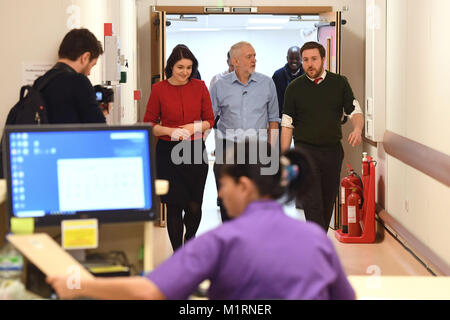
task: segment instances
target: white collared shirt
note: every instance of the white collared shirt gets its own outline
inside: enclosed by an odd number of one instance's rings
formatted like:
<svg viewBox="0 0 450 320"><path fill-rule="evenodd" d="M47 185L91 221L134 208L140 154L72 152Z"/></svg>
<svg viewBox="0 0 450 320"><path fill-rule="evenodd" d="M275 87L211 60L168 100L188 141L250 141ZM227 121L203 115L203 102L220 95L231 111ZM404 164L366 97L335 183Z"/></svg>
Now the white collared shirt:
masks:
<svg viewBox="0 0 450 320"><path fill-rule="evenodd" d="M322 83L320 82L324 81L325 77L326 77L327 71L324 69L323 73L319 76L322 78L320 81L319 80L317 84ZM310 78L306 73L305 73L309 80L310 79L313 83L315 79Z"/></svg>

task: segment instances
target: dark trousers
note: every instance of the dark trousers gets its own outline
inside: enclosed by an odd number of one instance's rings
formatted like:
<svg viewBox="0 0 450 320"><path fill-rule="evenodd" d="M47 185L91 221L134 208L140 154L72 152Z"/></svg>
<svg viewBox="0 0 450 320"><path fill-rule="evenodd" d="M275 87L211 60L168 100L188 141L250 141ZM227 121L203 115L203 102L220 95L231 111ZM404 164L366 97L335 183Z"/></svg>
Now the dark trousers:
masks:
<svg viewBox="0 0 450 320"><path fill-rule="evenodd" d="M303 206L305 214L306 220L314 222L318 224L327 232L329 227L335 201L340 183L340 175L344 152L341 144L335 147L317 147L296 143L295 147L306 153L310 158L312 167L309 175L305 178L308 182L308 188L298 197Z"/></svg>
<svg viewBox="0 0 450 320"><path fill-rule="evenodd" d="M217 202L217 203L220 209L222 223L230 220L232 219L228 216L227 211L220 197L218 195ZM215 163L214 166L213 170L214 172L216 182L217 192L219 192L220 188L220 173L222 165L223 164L219 164Z"/></svg>
<svg viewBox="0 0 450 320"><path fill-rule="evenodd" d="M184 242L194 237L198 229L202 215L201 205L202 206L204 190L208 171L208 164L205 158L199 157L201 163L196 163L195 154L197 149L203 153L207 152L203 140L176 142L159 139L156 148L156 157L158 178L168 180L169 182L169 192L165 195L161 196L161 202L167 204L167 227L170 240L174 251L183 245L183 235L184 227L186 227L186 232L184 236ZM190 160L186 163L176 164L172 162L172 153L175 147L185 147L175 155L183 157L185 151L190 151ZM184 218L182 214L184 210Z"/></svg>
<svg viewBox="0 0 450 320"><path fill-rule="evenodd" d="M194 238L200 224L202 215L201 204L194 202L190 202L187 206L183 208L182 206L175 204L167 204L167 227L169 236L173 250L174 251L178 249L190 239ZM185 225L186 230L183 243L183 231ZM182 215L183 209L185 213L184 216Z"/></svg>
<svg viewBox="0 0 450 320"><path fill-rule="evenodd" d="M223 141L222 146L221 145L216 143L215 156L216 160L214 164L213 170L214 172L217 190L218 194L219 193L220 187L220 175L221 169L224 163L225 163L226 155L226 143L227 142ZM222 222L226 222L232 219L228 216L226 208L224 206L222 201L218 195L217 202L217 203L220 209L221 216Z"/></svg>

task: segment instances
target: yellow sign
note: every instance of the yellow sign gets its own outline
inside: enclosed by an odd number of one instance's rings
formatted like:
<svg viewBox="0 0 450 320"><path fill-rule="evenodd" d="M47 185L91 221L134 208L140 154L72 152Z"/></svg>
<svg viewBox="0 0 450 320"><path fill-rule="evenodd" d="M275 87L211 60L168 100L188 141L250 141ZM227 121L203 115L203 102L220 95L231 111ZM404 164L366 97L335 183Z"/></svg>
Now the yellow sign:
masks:
<svg viewBox="0 0 450 320"><path fill-rule="evenodd" d="M62 221L61 227L62 231L62 247L69 250L72 249L92 249L98 247L98 223L97 219L87 219L83 220L66 220Z"/></svg>
<svg viewBox="0 0 450 320"><path fill-rule="evenodd" d="M14 234L33 234L34 230L34 218L11 218L10 220L11 232Z"/></svg>

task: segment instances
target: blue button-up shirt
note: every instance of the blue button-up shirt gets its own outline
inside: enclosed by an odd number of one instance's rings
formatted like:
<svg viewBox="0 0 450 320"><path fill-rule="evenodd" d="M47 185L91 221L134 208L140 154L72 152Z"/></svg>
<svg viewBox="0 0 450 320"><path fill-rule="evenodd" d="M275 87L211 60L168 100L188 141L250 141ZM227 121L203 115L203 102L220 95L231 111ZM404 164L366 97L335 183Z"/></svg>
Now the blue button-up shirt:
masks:
<svg viewBox="0 0 450 320"><path fill-rule="evenodd" d="M253 73L246 84L240 82L235 72L232 72L219 79L210 89L212 104L215 117L221 116L217 124L216 139L219 138L231 140L240 140L245 136L253 136L260 130L260 135L267 135L267 130L269 126L269 122L280 122L278 107L276 88L271 78L260 73ZM240 131L232 132L237 129L241 129Z"/></svg>

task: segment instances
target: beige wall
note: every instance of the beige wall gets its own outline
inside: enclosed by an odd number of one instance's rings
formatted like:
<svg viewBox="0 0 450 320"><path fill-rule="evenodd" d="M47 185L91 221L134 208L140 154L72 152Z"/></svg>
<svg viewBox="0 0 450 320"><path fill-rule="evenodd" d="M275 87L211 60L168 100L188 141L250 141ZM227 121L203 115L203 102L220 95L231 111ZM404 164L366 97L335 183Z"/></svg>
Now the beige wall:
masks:
<svg viewBox="0 0 450 320"><path fill-rule="evenodd" d="M450 60L446 57L450 49L450 43L446 37L448 33L447 14L450 9L450 0L398 0L387 2L387 74L386 129L430 147L446 154L450 154L450 127L448 123L450 116L450 102L448 98L449 88L448 81L440 81L439 77L450 72ZM387 156L386 167L386 210L398 220L410 231L450 264L450 251L448 247L450 236L448 229L450 225L450 188L407 166L394 158Z"/></svg>
<svg viewBox="0 0 450 320"><path fill-rule="evenodd" d="M66 33L70 30L67 24L74 21L73 12L68 12L69 7L73 5L80 7L80 26L90 29L103 44L103 32L103 26L106 22L113 23L115 33L120 36L122 54L125 54L129 62L128 77L128 83L122 86L122 105L126 107L126 119L128 123L136 119L132 92L136 87L137 78L136 47L136 17L135 0L17 0L13 1L5 0L0 0L0 37L3 43L0 57L3 64L2 72L4 76L0 80L0 129L2 129L9 109L17 102L22 81L22 63L34 63L39 62L52 63L56 62L59 44ZM90 78L93 85L101 83L103 75L102 59L99 59L97 66L93 68Z"/></svg>

